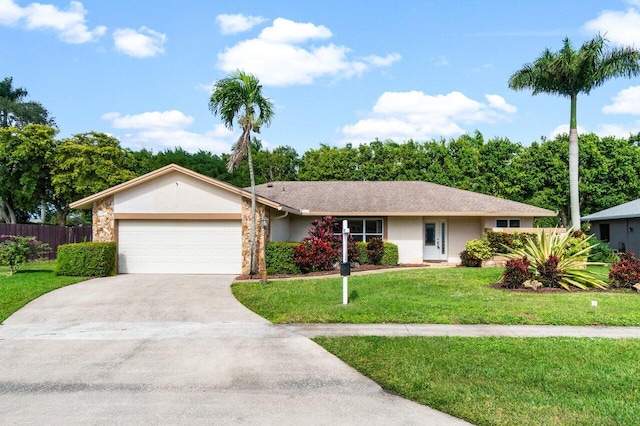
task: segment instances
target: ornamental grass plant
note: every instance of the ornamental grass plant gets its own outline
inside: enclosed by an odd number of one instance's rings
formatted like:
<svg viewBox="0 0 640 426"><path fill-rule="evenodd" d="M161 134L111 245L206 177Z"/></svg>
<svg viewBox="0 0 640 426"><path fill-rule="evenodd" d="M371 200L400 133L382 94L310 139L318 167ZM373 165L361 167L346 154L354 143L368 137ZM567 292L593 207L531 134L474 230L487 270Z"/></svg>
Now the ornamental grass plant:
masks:
<svg viewBox="0 0 640 426"><path fill-rule="evenodd" d="M538 280L544 287L563 288L569 291L576 288L584 290L591 288L607 288L608 284L599 278L587 269L587 265L602 265L602 263L588 261L590 251L597 244L592 244L591 237L574 236L572 232L560 233L556 230L552 232L539 231L535 238L527 240L521 248L512 248L502 255L510 259L526 259L529 263L528 268L531 273L531 279ZM504 277L505 283L511 277Z"/></svg>

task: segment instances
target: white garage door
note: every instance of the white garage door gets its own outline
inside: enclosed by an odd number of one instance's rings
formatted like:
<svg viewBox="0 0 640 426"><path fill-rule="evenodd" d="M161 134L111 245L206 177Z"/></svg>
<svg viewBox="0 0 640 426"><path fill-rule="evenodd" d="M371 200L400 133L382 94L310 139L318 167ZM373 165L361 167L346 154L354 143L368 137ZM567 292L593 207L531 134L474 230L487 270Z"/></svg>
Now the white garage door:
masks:
<svg viewBox="0 0 640 426"><path fill-rule="evenodd" d="M241 274L241 221L186 221L144 220L120 220L118 230L118 268L120 273L215 274Z"/></svg>

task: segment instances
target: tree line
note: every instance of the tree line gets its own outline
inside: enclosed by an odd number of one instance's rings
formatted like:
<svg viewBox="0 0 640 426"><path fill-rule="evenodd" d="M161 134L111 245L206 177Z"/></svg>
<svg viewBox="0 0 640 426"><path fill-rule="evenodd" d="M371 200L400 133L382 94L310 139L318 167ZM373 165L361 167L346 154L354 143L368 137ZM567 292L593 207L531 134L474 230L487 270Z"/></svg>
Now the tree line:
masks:
<svg viewBox="0 0 640 426"><path fill-rule="evenodd" d="M402 143L375 140L367 144L341 146L321 145L300 155L289 145L267 150L256 137L251 141L256 184L291 180L312 181L335 180L413 180L426 181L518 201L553 210L558 212L557 222L544 222L548 226L569 224L570 204L568 165L568 135L560 135L553 139L542 139L527 146L499 137L485 140L481 132L455 138L419 142L410 140ZM69 214L69 203L172 163L240 187L249 187L249 167L245 161L230 173L227 168L229 154L218 155L207 151L188 152L179 147L155 152L148 150L133 151L122 147L117 139L104 133L88 132L57 140L57 129L47 125L33 124L22 127L0 128L0 214L2 221L9 223L25 222L39 215L43 205L47 210L47 222L65 224ZM580 136L580 201L582 214L586 215L640 197L640 133L627 139L587 134Z"/></svg>

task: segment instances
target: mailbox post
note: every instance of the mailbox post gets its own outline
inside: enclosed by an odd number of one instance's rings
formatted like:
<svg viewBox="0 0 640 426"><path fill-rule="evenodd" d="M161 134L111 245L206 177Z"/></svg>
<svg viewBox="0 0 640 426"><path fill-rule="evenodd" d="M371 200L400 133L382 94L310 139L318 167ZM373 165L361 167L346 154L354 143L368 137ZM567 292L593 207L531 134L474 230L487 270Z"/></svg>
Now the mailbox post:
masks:
<svg viewBox="0 0 640 426"><path fill-rule="evenodd" d="M348 258L348 239L350 231L348 227L348 223L347 220L343 220L342 234L343 246L343 257L341 265L341 274L343 278L343 305L348 305L348 277L350 274L350 264Z"/></svg>

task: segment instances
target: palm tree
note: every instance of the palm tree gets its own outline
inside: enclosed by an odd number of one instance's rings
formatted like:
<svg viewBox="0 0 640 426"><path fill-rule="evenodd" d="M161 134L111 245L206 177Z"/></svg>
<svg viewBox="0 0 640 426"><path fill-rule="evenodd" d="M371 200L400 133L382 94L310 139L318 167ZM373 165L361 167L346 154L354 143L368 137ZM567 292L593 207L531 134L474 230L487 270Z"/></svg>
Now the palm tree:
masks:
<svg viewBox="0 0 640 426"><path fill-rule="evenodd" d="M0 127L6 128L12 126L21 128L29 124L39 124L48 125L54 127L56 126L54 119L50 117L48 112L39 102L28 102L23 100L28 96L27 90L23 88L13 88L13 77L5 77L0 83Z"/></svg>
<svg viewBox="0 0 640 426"><path fill-rule="evenodd" d="M580 215L578 181L578 141L576 111L578 93L589 94L594 88L615 77L632 77L640 74L640 50L632 47L625 47L606 49L607 40L600 35L597 36L583 44L579 50L574 50L568 38L564 39L562 48L556 53L546 49L534 63L525 65L510 77L508 84L511 89L517 90L532 89L532 95L547 93L570 98L571 104L569 142L569 164L571 219L573 229L580 230Z"/></svg>
<svg viewBox="0 0 640 426"><path fill-rule="evenodd" d="M254 173L251 149L251 131L259 133L261 126L268 126L274 114L273 102L262 94L262 88L257 77L239 70L215 83L208 107L214 115L219 116L227 128L232 130L235 120L243 130L234 147L227 166L229 173L238 167L245 155L248 161L251 187L251 224L250 228L251 248L251 261L250 270L251 274L256 274L256 202Z"/></svg>

